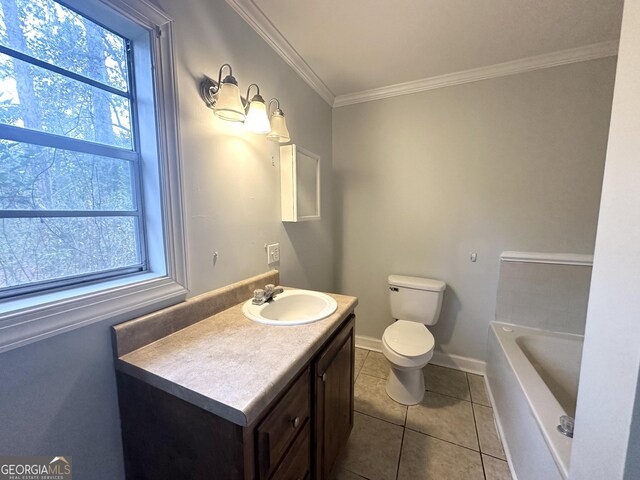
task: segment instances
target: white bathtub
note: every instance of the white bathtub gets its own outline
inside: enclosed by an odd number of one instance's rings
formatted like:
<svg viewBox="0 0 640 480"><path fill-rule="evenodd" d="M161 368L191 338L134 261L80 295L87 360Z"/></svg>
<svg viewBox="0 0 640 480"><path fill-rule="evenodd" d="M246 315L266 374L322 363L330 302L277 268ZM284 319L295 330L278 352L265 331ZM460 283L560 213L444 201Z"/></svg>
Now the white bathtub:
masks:
<svg viewBox="0 0 640 480"><path fill-rule="evenodd" d="M557 431L560 416L568 415L574 418L583 340L583 336L552 332L498 322L490 322L486 378L491 397L494 403L497 422L513 470L518 480L566 479L568 475L572 440Z"/></svg>

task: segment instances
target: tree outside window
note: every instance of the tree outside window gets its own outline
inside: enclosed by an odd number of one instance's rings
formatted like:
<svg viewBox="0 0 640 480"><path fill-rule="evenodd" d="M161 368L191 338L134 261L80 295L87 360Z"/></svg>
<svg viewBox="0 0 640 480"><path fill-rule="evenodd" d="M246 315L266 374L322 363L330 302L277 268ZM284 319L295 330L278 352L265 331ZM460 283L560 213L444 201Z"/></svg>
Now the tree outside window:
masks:
<svg viewBox="0 0 640 480"><path fill-rule="evenodd" d="M0 298L147 270L140 175L140 159L137 141L131 42L65 6L51 0L0 0Z"/></svg>

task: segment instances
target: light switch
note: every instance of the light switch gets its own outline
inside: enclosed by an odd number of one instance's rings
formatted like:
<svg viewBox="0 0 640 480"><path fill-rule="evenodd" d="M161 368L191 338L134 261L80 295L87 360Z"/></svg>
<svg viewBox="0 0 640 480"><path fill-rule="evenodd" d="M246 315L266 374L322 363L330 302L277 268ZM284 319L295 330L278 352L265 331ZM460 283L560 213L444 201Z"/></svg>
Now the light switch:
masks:
<svg viewBox="0 0 640 480"><path fill-rule="evenodd" d="M268 245L267 248L268 264L271 264L276 263L280 261L280 256L279 243L275 243L275 244Z"/></svg>

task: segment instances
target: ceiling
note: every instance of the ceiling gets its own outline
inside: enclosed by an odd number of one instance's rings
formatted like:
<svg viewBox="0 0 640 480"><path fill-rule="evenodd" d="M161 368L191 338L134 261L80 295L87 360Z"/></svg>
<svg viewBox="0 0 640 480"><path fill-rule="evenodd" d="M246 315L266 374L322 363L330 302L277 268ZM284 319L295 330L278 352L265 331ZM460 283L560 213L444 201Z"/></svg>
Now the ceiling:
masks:
<svg viewBox="0 0 640 480"><path fill-rule="evenodd" d="M338 97L383 87L465 71L576 48L617 41L619 34L623 4L621 0L297 0L227 0L264 37L265 31L281 50L287 51L315 82L323 84L331 95Z"/></svg>

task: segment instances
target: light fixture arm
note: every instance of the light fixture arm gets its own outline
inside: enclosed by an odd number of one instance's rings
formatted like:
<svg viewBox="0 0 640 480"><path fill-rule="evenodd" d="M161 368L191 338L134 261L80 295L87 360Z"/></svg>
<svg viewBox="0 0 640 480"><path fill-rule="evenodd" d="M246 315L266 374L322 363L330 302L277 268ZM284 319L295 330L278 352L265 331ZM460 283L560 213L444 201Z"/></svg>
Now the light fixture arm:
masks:
<svg viewBox="0 0 640 480"><path fill-rule="evenodd" d="M224 67L228 67L229 72L228 77L233 77L232 68L230 65L225 63L220 67L217 85L214 86L215 90L211 93L217 93L220 87L220 86L222 79L222 72L224 68Z"/></svg>
<svg viewBox="0 0 640 480"><path fill-rule="evenodd" d="M210 78L205 76L200 85L200 94L208 108L214 109L217 99L216 95L218 94L221 84L223 80L222 75L223 70L226 66L229 71L228 75L223 79L226 81L230 81L237 84L232 74L232 68L230 64L225 63L220 68L217 82Z"/></svg>
<svg viewBox="0 0 640 480"><path fill-rule="evenodd" d="M283 114L281 109L280 108L279 101L277 98L273 98L269 101L268 108L268 112L269 116L272 114L271 110L271 106L273 102L276 102L276 109L273 113L277 113L281 115Z"/></svg>
<svg viewBox="0 0 640 480"><path fill-rule="evenodd" d="M254 83L253 83L248 86L246 95L246 99L242 99L246 110L247 109L248 109L250 102L254 100L255 99L264 102L260 94L260 89L258 85ZM250 95L251 86L256 88L256 95L252 98L248 95Z"/></svg>

